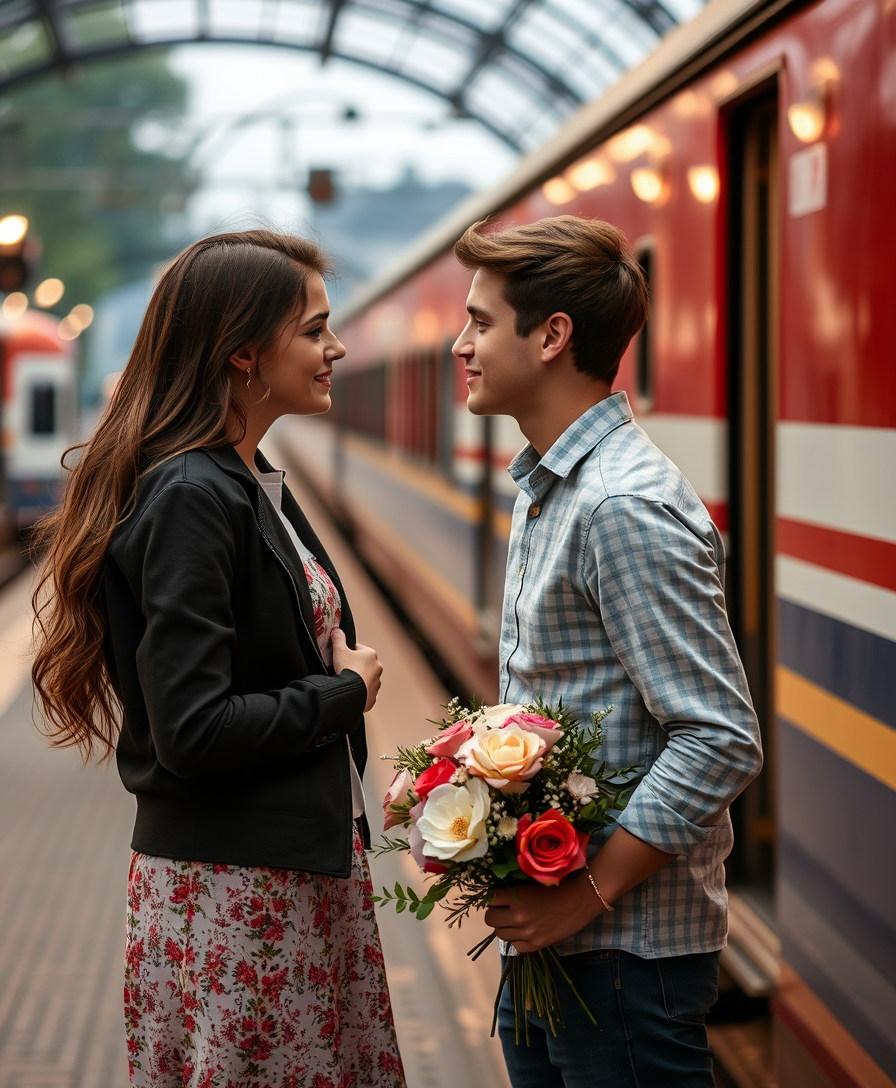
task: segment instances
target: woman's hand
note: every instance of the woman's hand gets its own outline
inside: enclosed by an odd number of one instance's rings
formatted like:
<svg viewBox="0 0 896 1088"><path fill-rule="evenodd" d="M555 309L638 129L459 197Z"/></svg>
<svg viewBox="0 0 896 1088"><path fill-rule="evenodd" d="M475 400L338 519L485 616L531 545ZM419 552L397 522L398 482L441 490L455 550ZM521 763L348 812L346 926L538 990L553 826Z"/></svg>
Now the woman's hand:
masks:
<svg viewBox="0 0 896 1088"><path fill-rule="evenodd" d="M345 668L358 673L366 683L368 698L363 712L369 712L375 704L381 684L383 668L374 649L358 643L355 649L348 648L344 632L339 627L332 632L331 641L333 652L333 670L338 676Z"/></svg>

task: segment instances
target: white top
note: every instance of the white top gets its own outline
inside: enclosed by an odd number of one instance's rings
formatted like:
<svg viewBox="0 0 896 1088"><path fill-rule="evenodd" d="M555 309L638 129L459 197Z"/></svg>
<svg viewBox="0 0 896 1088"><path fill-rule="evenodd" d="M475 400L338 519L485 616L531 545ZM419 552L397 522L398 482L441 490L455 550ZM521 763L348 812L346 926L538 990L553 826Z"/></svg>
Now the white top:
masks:
<svg viewBox="0 0 896 1088"><path fill-rule="evenodd" d="M341 601L338 591L326 572L308 548L299 538L293 526L282 510L283 471L262 472L253 466L253 473L260 484L265 495L278 515L302 564L311 593L315 616L315 633L319 651L326 665L331 668L333 659L331 640L332 633L339 625L341 617ZM347 736L345 741L349 747L353 810L353 818L359 818L365 812L365 800L361 780L352 755Z"/></svg>

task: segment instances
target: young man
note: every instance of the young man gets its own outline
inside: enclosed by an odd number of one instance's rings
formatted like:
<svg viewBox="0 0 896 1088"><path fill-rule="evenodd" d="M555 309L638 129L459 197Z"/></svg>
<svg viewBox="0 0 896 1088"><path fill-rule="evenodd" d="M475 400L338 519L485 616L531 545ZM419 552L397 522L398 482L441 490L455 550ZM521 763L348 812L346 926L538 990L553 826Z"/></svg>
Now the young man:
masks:
<svg viewBox="0 0 896 1088"><path fill-rule="evenodd" d="M522 953L553 945L598 1024L593 1027L562 981L559 986L566 1026L555 1039L540 1018L529 1013L532 1046L516 1045L507 988L498 1021L513 1088L712 1088L712 1065L703 1020L717 996L718 956L727 932L723 861L733 844L728 806L761 767L759 733L744 674L727 619L723 590L723 548L718 532L687 480L635 423L624 392L611 392L621 356L648 316L646 282L621 233L605 222L563 216L494 233L479 222L454 247L459 262L475 272L467 302L469 320L452 349L466 368L469 410L478 415L506 414L515 418L529 443L509 469L521 490L513 514L503 612L500 659L501 700L563 702L580 720L609 705L603 754L611 767L639 763L646 772L616 824L594 839L587 867L553 887L525 886L516 894L500 892L485 917L501 939Z"/></svg>

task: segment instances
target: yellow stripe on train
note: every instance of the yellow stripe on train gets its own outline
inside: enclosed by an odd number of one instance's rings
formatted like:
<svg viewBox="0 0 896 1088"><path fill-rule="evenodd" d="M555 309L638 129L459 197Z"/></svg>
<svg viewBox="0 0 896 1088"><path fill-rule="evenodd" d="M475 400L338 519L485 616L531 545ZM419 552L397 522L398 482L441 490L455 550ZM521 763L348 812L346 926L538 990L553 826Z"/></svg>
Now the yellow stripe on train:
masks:
<svg viewBox="0 0 896 1088"><path fill-rule="evenodd" d="M776 668L776 703L778 713L802 731L860 769L891 788L896 790L896 730L814 684L784 666Z"/></svg>

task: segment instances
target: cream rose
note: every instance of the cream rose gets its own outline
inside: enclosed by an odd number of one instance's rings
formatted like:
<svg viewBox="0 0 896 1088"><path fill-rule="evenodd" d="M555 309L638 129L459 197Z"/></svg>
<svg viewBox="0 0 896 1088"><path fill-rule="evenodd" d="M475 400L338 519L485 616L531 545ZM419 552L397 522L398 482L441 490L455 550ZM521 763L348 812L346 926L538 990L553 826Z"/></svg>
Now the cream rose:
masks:
<svg viewBox="0 0 896 1088"><path fill-rule="evenodd" d="M465 786L456 786L448 784L435 787L431 792L415 825L423 838L423 856L444 860L462 861L484 856L488 849L486 821L490 808L488 789L481 781L472 778Z"/></svg>
<svg viewBox="0 0 896 1088"><path fill-rule="evenodd" d="M541 769L543 756L548 747L547 742L535 733L523 730L517 725L512 725L475 734L457 750L456 759L468 768L470 774L484 779L492 787L508 792L523 793L528 787L528 781Z"/></svg>
<svg viewBox="0 0 896 1088"><path fill-rule="evenodd" d="M478 731L484 728L491 729L496 729L502 726L513 715L525 712L525 707L520 704L506 703L485 707L473 721L474 727Z"/></svg>

